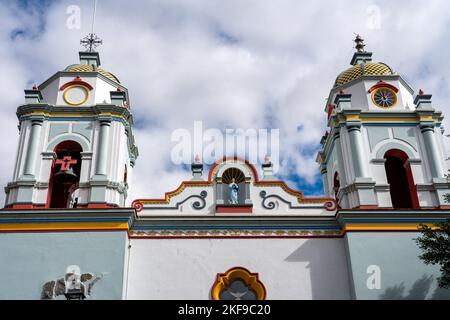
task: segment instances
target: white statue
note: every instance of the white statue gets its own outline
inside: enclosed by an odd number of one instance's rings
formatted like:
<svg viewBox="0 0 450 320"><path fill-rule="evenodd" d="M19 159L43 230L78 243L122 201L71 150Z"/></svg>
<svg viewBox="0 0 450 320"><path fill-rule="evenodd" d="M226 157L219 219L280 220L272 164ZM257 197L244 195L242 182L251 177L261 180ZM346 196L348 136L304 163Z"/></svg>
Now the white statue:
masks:
<svg viewBox="0 0 450 320"><path fill-rule="evenodd" d="M235 178L233 178L231 183L229 184L230 192L230 204L238 204L238 192L239 188L238 184L235 183Z"/></svg>

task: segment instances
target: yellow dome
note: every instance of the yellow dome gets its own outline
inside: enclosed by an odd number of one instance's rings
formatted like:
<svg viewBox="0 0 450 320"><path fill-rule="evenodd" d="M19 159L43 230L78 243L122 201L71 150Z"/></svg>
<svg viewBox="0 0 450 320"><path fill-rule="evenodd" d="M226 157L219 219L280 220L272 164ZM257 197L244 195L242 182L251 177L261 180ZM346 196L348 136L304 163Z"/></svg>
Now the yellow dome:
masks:
<svg viewBox="0 0 450 320"><path fill-rule="evenodd" d="M70 72L97 72L101 74L109 79L118 83L120 83L119 79L111 73L99 67L95 69L92 65L84 64L74 64L69 66L63 71Z"/></svg>
<svg viewBox="0 0 450 320"><path fill-rule="evenodd" d="M340 86L351 81L360 77L363 75L393 75L394 73L392 69L387 65L383 63L375 63L367 62L365 63L357 64L349 68L340 74L337 78L334 86Z"/></svg>

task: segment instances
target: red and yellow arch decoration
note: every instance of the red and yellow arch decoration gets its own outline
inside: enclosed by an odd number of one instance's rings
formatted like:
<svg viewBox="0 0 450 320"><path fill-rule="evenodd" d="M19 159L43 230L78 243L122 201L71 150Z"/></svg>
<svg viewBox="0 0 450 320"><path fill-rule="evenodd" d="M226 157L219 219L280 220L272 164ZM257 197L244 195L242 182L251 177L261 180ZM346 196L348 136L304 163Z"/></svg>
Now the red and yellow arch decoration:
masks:
<svg viewBox="0 0 450 320"><path fill-rule="evenodd" d="M211 298L214 300L220 300L220 293L231 285L232 281L236 279L240 279L255 292L257 300L266 300L266 290L264 285L259 279L259 273L252 273L244 267L234 267L223 273L218 273L215 281L212 287L211 292Z"/></svg>
<svg viewBox="0 0 450 320"><path fill-rule="evenodd" d="M224 157L224 158L215 162L211 167L208 174L208 181L183 181L177 189L165 193L164 198L158 199L137 199L132 202L132 207L138 211L142 211L144 204L169 204L171 198L179 194L187 187L206 187L213 186L213 179L221 163L231 160L238 161L246 164L251 170L254 180L253 184L257 186L275 186L279 187L287 193L296 197L299 204L325 203L325 208L331 211L335 210L337 206L334 198L320 197L305 197L301 191L292 190L285 182L280 180L266 181L260 181L258 173L254 165L249 162L248 160L237 157Z"/></svg>

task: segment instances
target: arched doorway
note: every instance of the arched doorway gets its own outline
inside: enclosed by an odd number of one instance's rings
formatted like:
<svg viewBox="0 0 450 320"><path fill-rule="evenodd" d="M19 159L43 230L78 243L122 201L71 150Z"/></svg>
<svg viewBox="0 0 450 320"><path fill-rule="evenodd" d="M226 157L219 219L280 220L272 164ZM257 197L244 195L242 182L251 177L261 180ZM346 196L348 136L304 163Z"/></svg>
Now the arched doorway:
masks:
<svg viewBox="0 0 450 320"><path fill-rule="evenodd" d="M48 206L51 208L61 208L76 207L78 203L78 186L81 168L81 157L82 147L77 142L71 141L63 141L56 146L54 150L57 156L52 166L49 182L48 199Z"/></svg>
<svg viewBox="0 0 450 320"><path fill-rule="evenodd" d="M419 206L417 194L409 162L407 154L401 150L395 149L391 149L385 153L384 158L386 159L385 166L386 177L390 187L390 194L393 208L398 209L418 208Z"/></svg>

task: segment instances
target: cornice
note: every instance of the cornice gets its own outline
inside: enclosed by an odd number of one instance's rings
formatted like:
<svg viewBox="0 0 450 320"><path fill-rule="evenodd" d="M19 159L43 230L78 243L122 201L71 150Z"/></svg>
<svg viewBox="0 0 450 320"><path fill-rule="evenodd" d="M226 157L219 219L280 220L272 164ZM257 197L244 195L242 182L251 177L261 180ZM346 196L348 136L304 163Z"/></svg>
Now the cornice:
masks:
<svg viewBox="0 0 450 320"><path fill-rule="evenodd" d="M56 106L48 104L41 103L37 104L27 104L18 106L16 114L20 122L26 116L40 115L47 119L53 117L96 117L104 115L114 116L122 118L129 124L133 124L132 116L128 108L123 107L112 104L97 104L93 106Z"/></svg>

